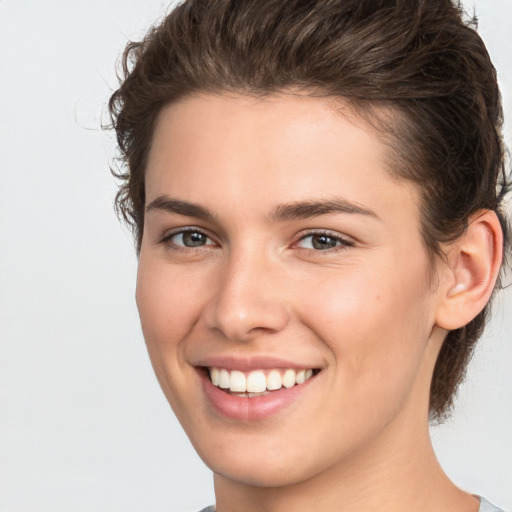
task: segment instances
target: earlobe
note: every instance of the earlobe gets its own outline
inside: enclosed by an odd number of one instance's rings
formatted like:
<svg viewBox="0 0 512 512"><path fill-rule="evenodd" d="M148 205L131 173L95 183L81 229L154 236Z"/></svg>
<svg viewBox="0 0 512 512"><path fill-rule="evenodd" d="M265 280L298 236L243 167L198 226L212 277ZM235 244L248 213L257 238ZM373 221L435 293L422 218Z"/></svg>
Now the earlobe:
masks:
<svg viewBox="0 0 512 512"><path fill-rule="evenodd" d="M440 288L440 300L435 323L446 330L453 330L464 326L477 316L487 303L495 286L502 260L503 244L503 234L499 220L495 212L487 210L481 210L471 217L466 231L450 248L448 252L448 267L444 273L443 282Z"/></svg>

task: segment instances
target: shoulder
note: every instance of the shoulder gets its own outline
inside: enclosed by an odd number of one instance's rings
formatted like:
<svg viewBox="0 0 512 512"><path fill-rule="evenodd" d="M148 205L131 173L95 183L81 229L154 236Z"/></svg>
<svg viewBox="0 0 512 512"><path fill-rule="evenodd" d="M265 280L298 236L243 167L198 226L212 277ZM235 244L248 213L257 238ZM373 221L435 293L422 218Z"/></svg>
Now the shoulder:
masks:
<svg viewBox="0 0 512 512"><path fill-rule="evenodd" d="M212 506L207 507L201 510L200 512L215 512L215 506L212 505Z"/></svg>
<svg viewBox="0 0 512 512"><path fill-rule="evenodd" d="M484 498L480 497L480 505L479 512L505 512L501 509L496 507L490 503ZM207 509L205 509L206 512L211 512ZM213 510L212 508L212 512L214 512Z"/></svg>

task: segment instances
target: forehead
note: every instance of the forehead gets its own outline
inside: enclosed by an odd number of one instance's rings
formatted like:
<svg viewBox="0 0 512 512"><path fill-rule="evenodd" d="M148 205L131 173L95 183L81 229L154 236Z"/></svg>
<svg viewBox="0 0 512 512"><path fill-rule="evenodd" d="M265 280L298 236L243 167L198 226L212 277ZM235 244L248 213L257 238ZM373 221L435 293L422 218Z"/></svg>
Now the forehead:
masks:
<svg viewBox="0 0 512 512"><path fill-rule="evenodd" d="M161 194L170 194L192 201L224 207L227 199L240 207L240 211L246 211L251 207L271 207L279 203L341 196L353 202L370 205L384 212L393 205L398 197L416 215L418 196L416 188L408 182L395 178L389 170L391 151L373 127L358 116L352 107L338 100L286 94L282 94L261 98L236 95L197 94L163 109L157 122L147 168L146 181L147 202Z"/></svg>
<svg viewBox="0 0 512 512"><path fill-rule="evenodd" d="M180 147L186 152L193 142L205 154L213 143L218 151L223 143L239 150L244 145L256 148L259 143L284 148L287 143L293 154L298 154L300 150L299 146L292 147L294 140L303 140L310 138L313 145L313 138L323 137L327 146L332 139L338 145L350 135L366 136L366 142L370 144L384 156L388 153L388 148L379 140L380 132L361 116L362 110L338 98L309 96L282 92L277 94L260 97L236 94L217 94L197 93L186 97L163 108L158 116L150 151L150 159L157 153L163 153L175 140L178 147L185 138L190 143ZM345 128L348 123L354 126L350 134Z"/></svg>

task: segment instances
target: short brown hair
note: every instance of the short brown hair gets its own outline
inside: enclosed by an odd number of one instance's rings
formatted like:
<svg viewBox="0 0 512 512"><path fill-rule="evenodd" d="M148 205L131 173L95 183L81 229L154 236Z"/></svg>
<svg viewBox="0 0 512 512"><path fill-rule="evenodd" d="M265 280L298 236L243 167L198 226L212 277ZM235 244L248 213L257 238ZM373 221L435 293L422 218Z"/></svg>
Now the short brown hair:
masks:
<svg viewBox="0 0 512 512"><path fill-rule="evenodd" d="M349 102L368 119L373 119L393 151L395 174L416 184L421 192L421 229L425 246L432 259L441 255L441 245L457 239L466 229L470 216L481 209L494 210L499 217L507 243L509 231L503 209L503 201L508 188L503 144L501 135L502 113L496 73L484 44L475 29L475 19L465 21L461 5L444 0L187 0L178 5L159 25L153 27L142 41L128 43L123 56L121 83L109 101L111 117L125 170L114 173L122 180L116 200L117 211L133 228L138 251L142 240L145 200L144 174L156 120L163 107L195 92L233 92L263 96L289 89L302 91L306 94L337 97ZM449 332L436 363L431 387L430 412L433 419L440 420L447 414L490 310L488 306L464 328ZM374 111L380 106L396 114L394 122L385 124Z"/></svg>

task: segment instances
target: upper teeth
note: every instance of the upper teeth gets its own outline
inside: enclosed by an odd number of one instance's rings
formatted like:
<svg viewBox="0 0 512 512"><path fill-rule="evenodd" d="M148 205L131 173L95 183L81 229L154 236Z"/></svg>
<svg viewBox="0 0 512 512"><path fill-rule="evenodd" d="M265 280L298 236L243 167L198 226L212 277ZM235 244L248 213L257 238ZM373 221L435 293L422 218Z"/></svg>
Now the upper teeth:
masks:
<svg viewBox="0 0 512 512"><path fill-rule="evenodd" d="M209 370L211 380L214 385L224 389L228 389L232 392L243 393L261 393L267 391L279 390L283 387L290 388L297 384L302 384L313 375L313 369L306 369L296 370L292 369L280 370L276 369L268 370L256 370L246 373L239 371L212 367Z"/></svg>

